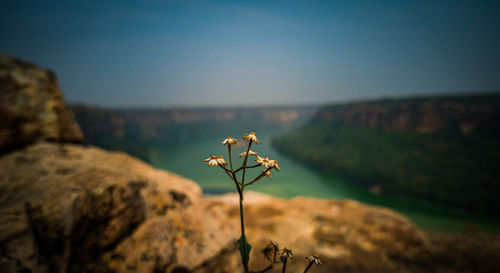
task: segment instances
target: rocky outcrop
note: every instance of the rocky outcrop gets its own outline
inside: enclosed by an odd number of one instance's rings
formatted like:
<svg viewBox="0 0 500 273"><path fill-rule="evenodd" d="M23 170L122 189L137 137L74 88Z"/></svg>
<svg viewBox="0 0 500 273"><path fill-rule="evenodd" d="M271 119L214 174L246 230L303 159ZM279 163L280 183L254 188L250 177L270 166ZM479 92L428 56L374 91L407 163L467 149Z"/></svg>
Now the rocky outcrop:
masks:
<svg viewBox="0 0 500 273"><path fill-rule="evenodd" d="M201 199L201 190L195 183L179 176L155 169L122 153L109 153L96 148L86 148L70 144L39 143L9 154L0 158L0 243L0 272L23 272L27 270L34 272L176 272L183 269L195 272L204 272L203 264L212 263L223 267L219 272L236 272L237 265L235 238L229 219L222 211L205 206Z"/></svg>
<svg viewBox="0 0 500 273"><path fill-rule="evenodd" d="M337 272L363 272L370 273L413 272L417 273L440 272L500 272L500 235L475 232L454 234L436 233L427 233L420 230L403 217L390 210L361 204L351 200L324 200L300 197L286 200L248 191L245 195L245 219L247 236L252 247L250 268L255 269L263 269L270 264L259 251L269 244L269 240L279 243L280 247L291 247L295 256L287 266L287 272L303 272L306 265L305 257L317 252L323 264L315 267L308 272L322 273ZM235 222L239 222L239 211L236 193L207 198L212 208L220 208ZM271 272L281 272L281 267L278 263ZM234 232L239 233L238 227Z"/></svg>
<svg viewBox="0 0 500 273"><path fill-rule="evenodd" d="M281 199L257 193L250 192L245 195L245 211L247 236L253 247L251 258L251 268L265 268L268 264L260 251L268 244L270 240L279 243L281 247L289 247L293 250L295 258L287 267L289 272L302 272L307 263L304 257L317 253L321 257L322 265L314 268L314 272L402 272L401 260L410 260L426 251L428 243L424 234L404 218L389 210L366 206L354 201L326 200L299 197L288 200ZM222 206L228 215L232 216L232 221L237 222L239 218L239 209L237 205L237 195L229 194L221 197L210 198L214 206Z"/></svg>
<svg viewBox="0 0 500 273"><path fill-rule="evenodd" d="M72 115L64 103L63 96L58 86L55 74L51 71L39 68L33 65L0 53L0 153L27 145L41 140L70 143L77 143L82 141L82 134Z"/></svg>

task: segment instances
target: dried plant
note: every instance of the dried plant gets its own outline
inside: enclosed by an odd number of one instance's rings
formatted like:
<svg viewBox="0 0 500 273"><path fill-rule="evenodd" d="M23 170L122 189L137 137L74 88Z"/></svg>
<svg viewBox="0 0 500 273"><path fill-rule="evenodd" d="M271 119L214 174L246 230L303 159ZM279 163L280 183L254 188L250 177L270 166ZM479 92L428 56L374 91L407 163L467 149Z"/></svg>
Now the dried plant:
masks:
<svg viewBox="0 0 500 273"><path fill-rule="evenodd" d="M286 267L288 260L292 258L293 254L292 250L286 247L280 250L277 243L272 242L262 250L263 255L270 261L270 265L264 269L259 271L249 271L248 267L251 247L245 235L244 213L243 204L245 188L255 183L266 176L272 178L271 170L280 171L277 161L260 155L250 149L253 143L258 144L260 143L255 133L252 132L243 136L241 140L232 138L228 136L225 140L220 143L227 146L228 152L229 168L224 156L219 156L213 155L202 161L208 162L208 166L216 167L220 167L234 183L239 196L240 219L241 231L241 236L238 242L242 262L245 273L262 273L272 269L275 264L282 263L282 273L286 272ZM237 168L233 168L232 150L239 142L244 142L248 143L245 150L238 155L243 158L241 166ZM246 183L246 169L257 168L262 166L261 173ZM309 262L303 273L307 273L313 264L321 264L318 256L316 254L306 257ZM251 165L247 165L249 156L254 156L257 164ZM241 171L241 177L239 174Z"/></svg>

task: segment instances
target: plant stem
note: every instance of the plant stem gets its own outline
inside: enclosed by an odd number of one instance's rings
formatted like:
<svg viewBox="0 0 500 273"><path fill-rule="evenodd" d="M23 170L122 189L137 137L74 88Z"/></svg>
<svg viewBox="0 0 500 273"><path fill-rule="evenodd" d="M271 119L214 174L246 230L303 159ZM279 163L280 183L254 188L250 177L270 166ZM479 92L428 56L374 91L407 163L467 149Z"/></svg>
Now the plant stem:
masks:
<svg viewBox="0 0 500 273"><path fill-rule="evenodd" d="M242 191L244 187L245 176L247 160L248 160L248 154L250 150L252 144L252 140L249 140L249 143L247 148L245 157L242 165L243 169L242 180L241 179Z"/></svg>
<svg viewBox="0 0 500 273"><path fill-rule="evenodd" d="M255 164L257 165L248 166L244 167L247 169L251 168L255 168L261 166L261 164ZM236 173L244 169L243 167L240 167L233 172Z"/></svg>
<svg viewBox="0 0 500 273"><path fill-rule="evenodd" d="M233 172L233 165L232 161L231 148L231 144L228 144L228 150L229 160L230 164L231 172Z"/></svg>
<svg viewBox="0 0 500 273"><path fill-rule="evenodd" d="M245 252L247 251L246 246L247 245L245 233L244 224L243 204L243 191L240 195L239 203L240 207L240 215L241 231L242 245L243 245L242 249L243 257L242 255L242 260L244 267L245 273L249 272L248 271L248 262L246 259L247 255L249 255Z"/></svg>
<svg viewBox="0 0 500 273"><path fill-rule="evenodd" d="M236 186L237 190L240 195L242 195L242 190L240 186L240 183L238 182L234 172L231 171L227 169L222 165L219 165L226 173L234 182Z"/></svg>
<svg viewBox="0 0 500 273"><path fill-rule="evenodd" d="M282 273L285 273L286 271L287 258L285 257L283 260L283 262Z"/></svg>
<svg viewBox="0 0 500 273"><path fill-rule="evenodd" d="M303 273L307 273L309 269L310 269L314 262L315 261L311 261L306 268Z"/></svg>
<svg viewBox="0 0 500 273"><path fill-rule="evenodd" d="M266 172L272 169L272 167L270 167L268 168L253 180L246 184L243 184L243 180L242 182L243 186L248 186L256 182L264 176Z"/></svg>

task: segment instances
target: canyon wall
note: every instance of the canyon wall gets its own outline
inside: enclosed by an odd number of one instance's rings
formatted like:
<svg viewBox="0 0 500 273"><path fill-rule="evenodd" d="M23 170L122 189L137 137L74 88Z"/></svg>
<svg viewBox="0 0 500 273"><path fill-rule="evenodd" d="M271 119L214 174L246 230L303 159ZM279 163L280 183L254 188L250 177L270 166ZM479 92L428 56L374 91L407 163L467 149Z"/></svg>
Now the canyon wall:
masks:
<svg viewBox="0 0 500 273"><path fill-rule="evenodd" d="M407 99L393 99L369 101L328 106L322 108L314 114L313 121L319 123L327 123L350 127L366 127L379 130L383 132L403 132L434 133L445 127L452 127L465 134L477 132L485 132L500 135L500 94L489 94L434 97L419 97Z"/></svg>

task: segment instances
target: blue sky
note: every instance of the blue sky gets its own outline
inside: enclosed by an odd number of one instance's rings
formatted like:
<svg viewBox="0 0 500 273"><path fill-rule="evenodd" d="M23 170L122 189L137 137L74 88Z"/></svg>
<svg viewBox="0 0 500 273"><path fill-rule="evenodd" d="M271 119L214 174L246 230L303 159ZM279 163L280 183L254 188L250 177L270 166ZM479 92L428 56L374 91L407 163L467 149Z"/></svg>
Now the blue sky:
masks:
<svg viewBox="0 0 500 273"><path fill-rule="evenodd" d="M58 74L61 86L68 101L109 106L175 106L250 105L324 103L369 98L450 92L475 92L500 90L500 1L194 1L4 1L0 2L0 51L54 70Z"/></svg>

